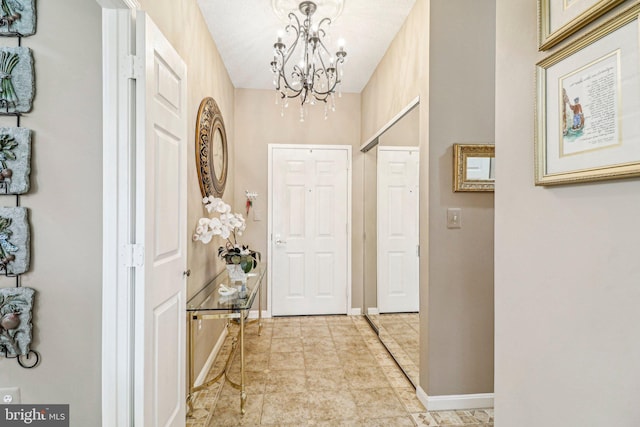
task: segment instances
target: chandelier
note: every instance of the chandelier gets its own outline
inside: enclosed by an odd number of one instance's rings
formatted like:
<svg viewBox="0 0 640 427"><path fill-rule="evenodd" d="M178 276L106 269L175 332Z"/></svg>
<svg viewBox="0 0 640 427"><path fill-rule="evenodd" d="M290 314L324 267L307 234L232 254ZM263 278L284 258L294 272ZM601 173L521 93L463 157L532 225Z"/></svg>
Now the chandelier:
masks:
<svg viewBox="0 0 640 427"><path fill-rule="evenodd" d="M276 92L276 103L282 101L282 115L284 115L284 108L288 106L288 99L300 97L300 121L304 121L306 104L314 105L317 101L324 103L326 120L330 101L330 109L335 112L335 102L334 95L337 88L339 97L341 94L339 88L341 82L346 54L343 41L338 43L339 47L335 54L331 55L325 44L325 38L329 37L326 29L331 23L331 19L327 17L320 20L318 24L313 23L312 18L317 9L316 3L312 1L302 1L299 5L299 11L303 14L302 21L293 11L288 14L290 23L285 27L285 31L278 34L277 41L274 45L274 56L271 64ZM286 32L288 36L289 47L283 41Z"/></svg>

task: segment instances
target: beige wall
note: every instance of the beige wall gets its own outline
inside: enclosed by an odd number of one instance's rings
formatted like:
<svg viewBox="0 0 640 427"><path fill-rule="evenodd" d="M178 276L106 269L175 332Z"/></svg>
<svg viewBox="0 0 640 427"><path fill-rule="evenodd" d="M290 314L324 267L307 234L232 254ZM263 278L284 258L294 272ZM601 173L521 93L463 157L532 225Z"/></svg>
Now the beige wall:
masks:
<svg viewBox="0 0 640 427"><path fill-rule="evenodd" d="M362 92L362 129L361 134L363 143L373 136L397 114L411 103L416 97L421 96L425 102L428 98L428 36L429 8L427 0L417 0L413 8L399 32L396 36ZM422 126L426 125L427 109L423 107L420 114ZM425 142L427 137L421 133Z"/></svg>
<svg viewBox="0 0 640 427"><path fill-rule="evenodd" d="M19 387L23 403L69 403L73 425L97 425L101 415L101 331L102 253L102 122L101 9L95 1L70 0L62 2L38 1L37 34L22 40L22 45L32 49L35 61L36 95L33 111L21 118L21 126L33 129L32 153L31 192L21 197L21 205L29 208L31 228L31 270L22 276L22 285L36 289L32 348L42 355L41 364L34 369L22 369L14 359L0 358L0 387ZM4 46L17 46L17 39L3 37L0 42ZM15 279L1 278L0 287L15 287ZM3 206L15 206L14 196L3 196ZM16 118L1 118L2 126L15 126Z"/></svg>
<svg viewBox="0 0 640 427"><path fill-rule="evenodd" d="M195 160L195 130L197 113L201 100L209 95L215 99L221 111L225 124L229 148L229 165L233 164L235 154L234 115L234 88L202 16L196 0L181 1L178 8L173 0L140 0L141 7L155 23L171 43L187 65L188 145L187 159L188 167L188 232L193 232L197 219L208 214L203 208ZM188 296L193 295L225 266L217 257L217 249L221 242L215 240L207 245L190 241L188 245L188 268L192 271L188 281ZM195 370L197 376L222 329L223 321L209 321L202 321L202 329L198 330ZM232 170L228 175L226 189L222 199L233 204L234 186L234 175Z"/></svg>
<svg viewBox="0 0 640 427"><path fill-rule="evenodd" d="M494 276L493 249L494 193L453 193L452 188L453 163L452 143L494 143L495 0L431 0L430 87L429 169L430 173L429 204L429 258L429 374L428 396L493 392L493 318ZM449 207L462 208L462 229L447 229L447 211Z"/></svg>
<svg viewBox="0 0 640 427"><path fill-rule="evenodd" d="M360 96L356 94L345 94L340 98L336 98L336 112L329 112L328 118L324 121L324 108L320 105L308 108L308 116L303 123L299 121L299 103L292 99L281 118L281 105L275 105L275 91L265 90L236 89L236 121L234 146L237 154L230 173L234 174L236 184L234 208L244 214L245 190L259 193L258 199L254 203L247 221L247 228L243 236L243 241L262 253L265 260L267 255L268 195L267 178L268 158L268 144L288 144L351 145L354 161L352 175L353 206L352 225L352 252L353 256L352 271L352 307L360 308L362 304L362 216L361 203L357 202L362 199L362 167L358 159L360 140ZM262 220L254 220L256 211L261 216Z"/></svg>
<svg viewBox="0 0 640 427"><path fill-rule="evenodd" d="M634 426L640 423L640 407L635 399L640 393L640 341L638 337L640 289L640 180L634 179L543 188L533 185L534 87L534 64L552 52L538 53L536 37L536 4L528 0L497 0L496 85L496 121L497 185L495 201L495 312L496 320L495 343L495 404L497 425L526 427L542 425L551 426L606 425Z"/></svg>
<svg viewBox="0 0 640 427"><path fill-rule="evenodd" d="M388 129L383 132L378 139L378 144L381 146L419 146L420 126L419 127L420 110L418 106L408 112Z"/></svg>
<svg viewBox="0 0 640 427"><path fill-rule="evenodd" d="M428 207L428 191L429 185L428 166L428 137L429 115L428 97L429 61L429 2L425 0L417 0L412 10L361 94L362 100L362 143L372 137L386 124L415 98L419 96L422 101L419 107L420 134L419 138L421 171L420 172L420 244L421 248L420 271L420 304L421 320L420 343L420 384L428 384L428 356L426 320L428 312L428 276L424 272L428 272L428 226L429 222Z"/></svg>

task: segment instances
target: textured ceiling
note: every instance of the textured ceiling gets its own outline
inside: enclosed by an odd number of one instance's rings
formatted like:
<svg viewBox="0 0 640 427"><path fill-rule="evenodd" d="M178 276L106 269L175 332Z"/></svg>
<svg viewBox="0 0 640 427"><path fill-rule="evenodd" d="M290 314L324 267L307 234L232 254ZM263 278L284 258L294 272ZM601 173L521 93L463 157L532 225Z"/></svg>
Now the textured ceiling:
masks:
<svg viewBox="0 0 640 427"><path fill-rule="evenodd" d="M272 8L270 0L197 0L235 88L273 89L272 75L269 64L273 57L273 45L278 31L283 30L286 23L278 18ZM330 51L336 51L338 39L344 38L348 61L345 65L342 87L343 92L359 93L364 87L415 3L415 0L345 0L343 12L331 25L329 32L332 40L328 47ZM320 15L313 21L318 22Z"/></svg>

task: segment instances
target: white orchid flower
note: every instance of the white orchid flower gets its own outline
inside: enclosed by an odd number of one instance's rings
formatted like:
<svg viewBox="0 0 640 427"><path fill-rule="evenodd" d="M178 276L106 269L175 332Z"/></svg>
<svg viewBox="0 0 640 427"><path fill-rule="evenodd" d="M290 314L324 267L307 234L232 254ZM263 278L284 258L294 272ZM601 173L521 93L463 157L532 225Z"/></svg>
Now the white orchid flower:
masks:
<svg viewBox="0 0 640 427"><path fill-rule="evenodd" d="M220 198L209 196L202 199L205 208L209 214L219 214L216 216L199 218L196 225L195 234L192 236L194 241L200 240L203 244L207 244L212 240L214 236L218 236L227 241L218 250L219 256L224 259L229 254L230 248L235 248L240 255L247 256L251 256L253 252L238 245L237 237L242 235L246 227L246 221L241 213L231 213L231 206L226 203Z"/></svg>
<svg viewBox="0 0 640 427"><path fill-rule="evenodd" d="M245 224L245 220L241 213L237 213L233 215L241 226L242 225Z"/></svg>
<svg viewBox="0 0 640 427"><path fill-rule="evenodd" d="M203 234L200 238L200 239L204 244L208 244L211 241L214 234L210 232Z"/></svg>
<svg viewBox="0 0 640 427"><path fill-rule="evenodd" d="M217 207L217 211L221 213L228 214L231 212L231 206L223 202L221 202L221 204Z"/></svg>
<svg viewBox="0 0 640 427"><path fill-rule="evenodd" d="M209 223L208 225L213 235L221 235L222 233L223 224L221 222L218 218L211 218Z"/></svg>
<svg viewBox="0 0 640 427"><path fill-rule="evenodd" d="M231 229L225 225L222 225L221 228L221 232L220 234L222 238L227 239L231 234Z"/></svg>
<svg viewBox="0 0 640 427"><path fill-rule="evenodd" d="M236 222L236 227L240 233L246 229L246 222L244 218L241 214L235 214Z"/></svg>
<svg viewBox="0 0 640 427"><path fill-rule="evenodd" d="M210 213L213 211L220 213L224 213L230 211L230 206L225 203L222 199L218 198L209 198L209 202L206 206L207 211Z"/></svg>
<svg viewBox="0 0 640 427"><path fill-rule="evenodd" d="M230 228L236 228L236 224L234 220L236 218L232 215L234 214L226 213L222 213L220 216L220 220L222 223Z"/></svg>

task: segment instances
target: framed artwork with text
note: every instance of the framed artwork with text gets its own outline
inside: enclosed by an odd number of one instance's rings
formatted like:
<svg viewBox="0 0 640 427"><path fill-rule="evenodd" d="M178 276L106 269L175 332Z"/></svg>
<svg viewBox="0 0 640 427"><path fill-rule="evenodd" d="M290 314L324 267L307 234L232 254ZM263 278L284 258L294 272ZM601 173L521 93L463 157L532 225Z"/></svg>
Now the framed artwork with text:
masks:
<svg viewBox="0 0 640 427"><path fill-rule="evenodd" d="M550 185L640 176L640 28L639 23L640 5L636 5L605 23L575 42L538 63L536 69L537 91L536 99L535 174L535 185Z"/></svg>
<svg viewBox="0 0 640 427"><path fill-rule="evenodd" d="M546 50L555 45L626 0L538 0L538 10L539 50Z"/></svg>

